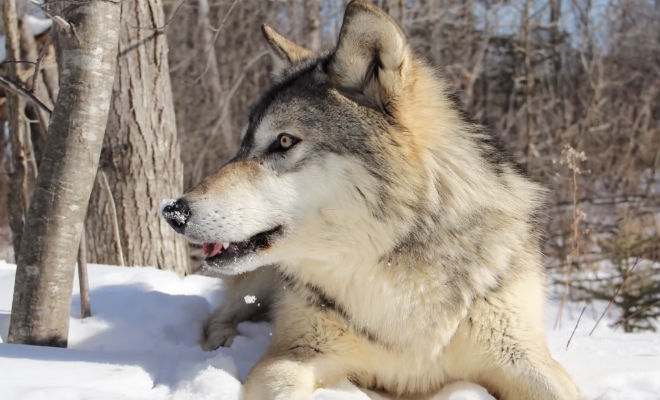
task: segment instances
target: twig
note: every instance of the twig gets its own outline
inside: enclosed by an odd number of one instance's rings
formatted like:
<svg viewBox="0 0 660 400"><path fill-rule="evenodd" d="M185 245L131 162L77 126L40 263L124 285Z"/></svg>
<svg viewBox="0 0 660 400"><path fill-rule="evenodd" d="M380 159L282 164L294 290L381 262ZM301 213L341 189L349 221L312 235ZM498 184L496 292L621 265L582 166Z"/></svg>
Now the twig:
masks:
<svg viewBox="0 0 660 400"><path fill-rule="evenodd" d="M0 85L3 86L17 95L22 96L26 98L32 102L37 106L49 114L52 114L52 110L49 108L28 90L22 87L22 86L8 78L6 76L0 75Z"/></svg>
<svg viewBox="0 0 660 400"><path fill-rule="evenodd" d="M586 306L584 306L577 320L574 328L567 342L566 346L566 350L568 350L569 346L574 335L577 329L581 319L586 309Z"/></svg>
<svg viewBox="0 0 660 400"><path fill-rule="evenodd" d="M129 45L125 49L120 49L118 53L118 57L122 57L131 51L137 48L160 35L167 32L167 29L174 19L179 10L182 6L187 0L181 0L176 7L171 16L163 25L154 27L144 28L133 26L128 26L132 29L141 30L151 30L154 32L148 36Z"/></svg>
<svg viewBox="0 0 660 400"><path fill-rule="evenodd" d="M120 266L125 266L120 236L116 206L111 189L108 182L105 172L99 169L99 174L101 175L101 179L109 200L111 216L113 221L113 231L115 238L116 249L117 249Z"/></svg>
<svg viewBox="0 0 660 400"><path fill-rule="evenodd" d="M23 60L6 60L1 62L0 63L0 67L6 64L36 64L36 62Z"/></svg>
<svg viewBox="0 0 660 400"><path fill-rule="evenodd" d="M42 62L45 57L48 47L50 43L50 35L47 35L46 39L42 45L42 47L39 52L36 62L34 72L31 80L29 89L30 93L34 93L36 86L38 77L41 71L41 66Z"/></svg>
<svg viewBox="0 0 660 400"><path fill-rule="evenodd" d="M123 57L128 53L134 50L165 32L165 30L155 30L153 33L146 37L129 45L125 48L119 50L117 57Z"/></svg>
<svg viewBox="0 0 660 400"><path fill-rule="evenodd" d="M590 337L592 335L603 318L607 313L611 307L622 288L623 288L629 277L634 270L638 263L640 258L638 256L633 264L628 270L621 283L610 300L608 304L596 322L589 334Z"/></svg>

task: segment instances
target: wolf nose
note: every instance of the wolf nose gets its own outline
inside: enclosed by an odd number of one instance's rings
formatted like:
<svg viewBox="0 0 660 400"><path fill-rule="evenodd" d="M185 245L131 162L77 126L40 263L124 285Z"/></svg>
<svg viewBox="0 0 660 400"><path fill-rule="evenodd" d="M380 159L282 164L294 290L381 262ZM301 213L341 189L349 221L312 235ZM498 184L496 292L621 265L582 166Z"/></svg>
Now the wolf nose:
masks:
<svg viewBox="0 0 660 400"><path fill-rule="evenodd" d="M180 198L176 200L163 200L161 208L161 215L177 233L183 233L183 232L191 214L191 210L186 200Z"/></svg>

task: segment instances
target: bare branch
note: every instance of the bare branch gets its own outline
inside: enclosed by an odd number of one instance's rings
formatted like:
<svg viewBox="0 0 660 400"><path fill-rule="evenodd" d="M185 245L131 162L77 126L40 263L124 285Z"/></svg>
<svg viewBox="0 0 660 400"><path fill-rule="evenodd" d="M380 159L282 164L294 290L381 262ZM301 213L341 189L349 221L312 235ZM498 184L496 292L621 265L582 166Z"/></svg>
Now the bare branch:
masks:
<svg viewBox="0 0 660 400"><path fill-rule="evenodd" d="M53 111L49 108L28 90L24 88L18 84L7 77L0 74L0 85L1 85L14 93L27 99L43 110L49 114Z"/></svg>
<svg viewBox="0 0 660 400"><path fill-rule="evenodd" d="M590 337L594 332L603 318L607 313L622 289L631 275L640 260L638 256L633 264L626 273L624 278L607 305L603 312L598 319L589 334Z"/></svg>
<svg viewBox="0 0 660 400"><path fill-rule="evenodd" d="M572 339L577 329L583 315L586 309L586 307L585 305L582 309L580 314L577 320L573 330L567 342L565 350L566 349L567 351L569 347Z"/></svg>
<svg viewBox="0 0 660 400"><path fill-rule="evenodd" d="M118 219L116 206L113 194L108 181L106 174L101 170L99 170L99 174L101 178L102 184L106 192L110 206L110 210L113 223L113 231L114 235L117 254L119 260L120 266L124 266L125 262L122 248L120 232Z"/></svg>

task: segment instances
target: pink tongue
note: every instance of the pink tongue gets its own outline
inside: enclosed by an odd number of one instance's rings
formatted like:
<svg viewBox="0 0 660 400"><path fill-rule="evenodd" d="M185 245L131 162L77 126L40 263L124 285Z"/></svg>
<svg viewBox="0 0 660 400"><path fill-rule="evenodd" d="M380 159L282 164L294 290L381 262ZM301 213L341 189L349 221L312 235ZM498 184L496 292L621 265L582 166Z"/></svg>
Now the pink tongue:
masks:
<svg viewBox="0 0 660 400"><path fill-rule="evenodd" d="M207 258L212 257L216 255L221 251L223 247L221 243L203 243L202 248L203 254L205 258Z"/></svg>

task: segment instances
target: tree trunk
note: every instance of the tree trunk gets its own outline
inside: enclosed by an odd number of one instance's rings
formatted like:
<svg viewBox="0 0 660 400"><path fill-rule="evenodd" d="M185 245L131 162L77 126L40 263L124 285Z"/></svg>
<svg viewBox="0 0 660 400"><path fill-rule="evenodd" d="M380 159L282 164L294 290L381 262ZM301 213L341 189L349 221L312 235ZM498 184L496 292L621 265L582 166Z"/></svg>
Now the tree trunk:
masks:
<svg viewBox="0 0 660 400"><path fill-rule="evenodd" d="M315 52L321 51L321 15L320 17L321 9L321 2L317 1L313 1L311 2L304 2L305 12L305 19L304 32L302 37L307 48Z"/></svg>
<svg viewBox="0 0 660 400"><path fill-rule="evenodd" d="M45 152L41 162L42 170L37 180L29 210L18 255L12 311L8 338L10 343L67 346L70 304L75 263L87 206L98 164L112 91L112 78L115 72L119 21L119 4L111 1L91 1L54 2L53 6L60 6L61 15L70 26L56 29L61 83L58 100L51 118Z"/></svg>
<svg viewBox="0 0 660 400"><path fill-rule="evenodd" d="M534 91L534 84L535 78L532 63L532 48L531 39L532 31L531 14L532 0L525 0L522 25L522 33L524 45L524 64L526 73L525 80L525 94L526 114L525 135L523 143L523 156L528 170L532 171L532 138L534 134L534 125L535 113L533 101Z"/></svg>
<svg viewBox="0 0 660 400"><path fill-rule="evenodd" d="M552 55L553 77L556 85L557 81L557 75L559 74L561 67L561 52L559 49L560 39L560 30L559 23L560 25L561 7L562 7L561 0L550 0L550 43Z"/></svg>
<svg viewBox="0 0 660 400"><path fill-rule="evenodd" d="M197 0L198 11L197 20L198 36L196 44L199 46L199 61L203 69L202 71L204 84L199 88L201 100L214 105L219 103L222 95L222 91L215 49L214 36L211 26L209 16L210 8L207 0Z"/></svg>
<svg viewBox="0 0 660 400"><path fill-rule="evenodd" d="M158 215L159 201L179 195L183 189L183 170L177 137L168 66L166 37L163 30L165 23L161 0L121 1L120 52L113 90L113 98L101 158L101 168L107 178L116 209L112 210L109 191L103 189L103 182L97 179L89 206L86 226L88 255L91 262L119 264L116 238L112 228L118 229L124 260L127 265L152 266L162 269L173 270L182 275L188 273L188 251L186 242L176 235Z"/></svg>
<svg viewBox="0 0 660 400"><path fill-rule="evenodd" d="M9 124L11 155L8 161L9 182L7 196L8 219L11 230L15 257L18 257L25 218L37 173L37 168L30 135L28 120L25 114L26 103L25 99L18 95L7 91ZM15 0L5 0L3 4L3 14L6 31L6 39L7 61L17 61L22 59L20 48L20 33ZM26 72L20 63L8 62L6 66L9 78L14 82L25 88Z"/></svg>

